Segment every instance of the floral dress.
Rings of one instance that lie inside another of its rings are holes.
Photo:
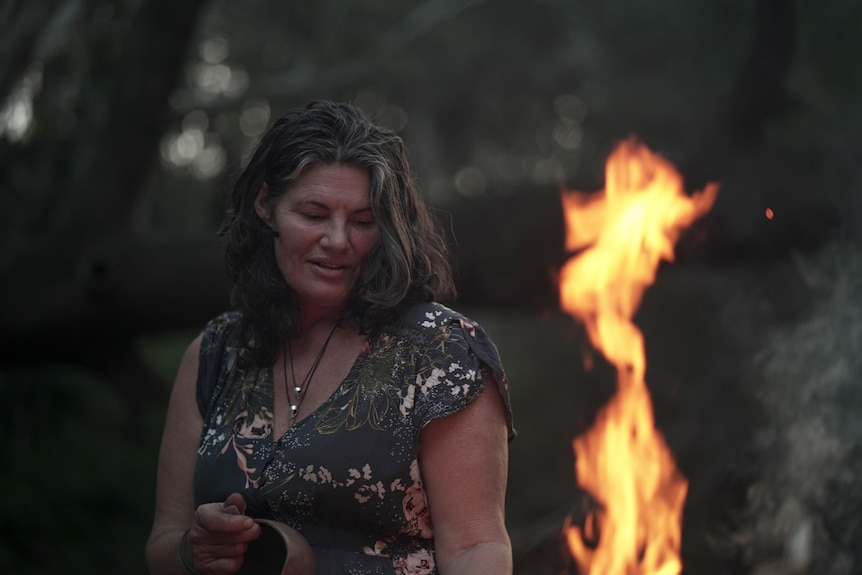
[[[414,305],[397,321],[373,335],[336,391],[310,415],[295,423],[281,438],[273,438],[273,369],[242,368],[237,360],[240,351],[235,337],[239,314],[228,312],[211,321],[202,334],[197,400],[204,422],[194,483],[196,504],[223,501],[231,492],[242,492],[248,504],[247,514],[281,521],[302,532],[314,551],[318,575],[425,575],[436,574],[433,529],[418,460],[420,430],[430,421],[458,412],[477,398],[492,373],[505,404],[510,438],[514,437],[506,378],[494,343],[478,324],[437,303]]]

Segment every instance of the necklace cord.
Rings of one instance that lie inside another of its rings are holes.
[[[283,376],[286,396],[290,407],[290,417],[291,425],[293,425],[309,386],[321,360],[324,355],[329,343],[338,327],[338,322],[333,327],[323,344],[309,370],[301,384],[297,383],[293,358],[291,340],[286,340],[285,349],[283,355]],[[293,380],[296,399],[296,403],[290,402],[290,396],[289,387],[287,379],[287,366],[286,364],[288,355],[290,359],[291,376]]]

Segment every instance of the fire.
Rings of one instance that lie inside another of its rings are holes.
[[[605,190],[597,195],[566,191],[562,196],[566,225],[566,248],[570,251],[582,250],[562,267],[560,278],[561,308],[584,323],[591,342],[617,369],[618,389],[613,399],[600,411],[591,430],[573,441],[578,483],[598,501],[601,509],[587,518],[584,534],[578,525],[566,525],[565,535],[569,548],[584,575],[677,575],[681,570],[679,551],[681,536],[681,516],[688,485],[675,464],[661,434],[655,429],[651,399],[645,383],[646,361],[642,334],[631,321],[645,289],[653,283],[660,260],[673,261],[673,247],[681,231],[712,207],[718,191],[718,184],[710,184],[701,192],[686,196],[680,176],[671,163],[654,154],[633,138],[620,144],[607,159]],[[599,541],[595,547],[585,545],[585,538]]]

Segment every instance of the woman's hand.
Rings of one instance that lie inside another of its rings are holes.
[[[242,496],[237,493],[229,495],[224,503],[212,503],[199,506],[195,512],[189,538],[195,569],[202,575],[234,575],[240,568],[249,543],[260,535],[261,527],[250,518],[244,515],[246,505]]]
[[[243,515],[247,504],[239,493],[232,494],[222,503],[210,503],[195,508],[193,484],[198,447],[203,427],[203,421],[196,399],[196,389],[202,335],[199,335],[187,348],[180,365],[169,403],[158,466],[155,513],[152,530],[146,546],[146,558],[150,575],[189,575],[188,567],[192,567],[202,575],[234,575],[240,569],[248,543],[259,536],[261,529],[251,518]],[[183,536],[189,525],[188,536]]]

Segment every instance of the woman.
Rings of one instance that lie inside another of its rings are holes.
[[[508,440],[513,437],[505,376],[494,344],[479,325],[438,303],[455,296],[444,242],[413,184],[401,138],[376,126],[350,105],[320,101],[287,113],[268,131],[234,188],[231,209],[223,229],[228,274],[233,283],[232,301],[238,310],[212,320],[182,358],[170,401],[159,460],[155,520],[146,551],[152,575],[192,572],[216,575],[237,573],[247,549],[262,529],[251,517],[276,519],[298,530],[312,546],[318,575],[511,573],[511,549],[504,522]]]

